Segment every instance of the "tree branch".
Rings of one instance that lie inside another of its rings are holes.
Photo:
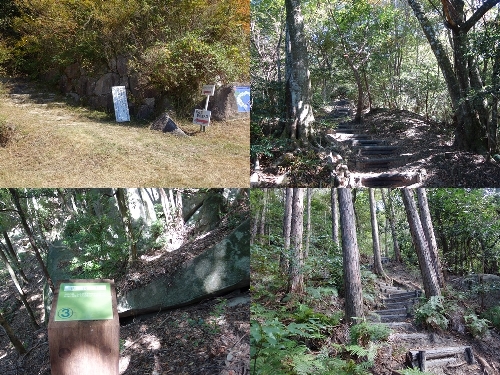
[[[465,33],[477,23],[482,16],[494,6],[500,2],[500,0],[486,0],[475,12],[461,27],[460,29]]]

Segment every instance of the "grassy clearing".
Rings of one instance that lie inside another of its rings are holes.
[[[182,138],[149,130],[148,124],[134,122],[118,125],[109,115],[81,108],[72,107],[63,102],[45,102],[28,98],[15,99],[4,87],[0,94],[0,113],[7,123],[14,127],[14,137],[7,147],[0,147],[0,186],[19,187],[54,187],[58,186],[75,187],[159,186],[168,187],[245,187],[249,185],[249,121],[215,122],[202,134],[198,127],[186,121],[178,121],[179,127],[192,136]]]

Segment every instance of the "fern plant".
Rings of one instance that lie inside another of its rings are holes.
[[[464,316],[466,326],[471,334],[472,334],[474,338],[481,338],[489,331],[488,326],[490,322],[486,319],[482,319],[478,317],[475,313],[473,313]]]
[[[429,300],[420,306],[415,312],[416,320],[423,325],[434,329],[438,329],[446,330],[448,326],[449,321],[445,316],[444,298],[441,296],[431,296]]]

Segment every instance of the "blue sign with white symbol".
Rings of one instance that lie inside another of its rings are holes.
[[[239,86],[235,87],[235,95],[238,107],[238,112],[250,112],[250,87],[246,86]]]

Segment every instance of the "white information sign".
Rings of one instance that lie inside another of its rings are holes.
[[[130,121],[129,110],[127,100],[126,90],[125,86],[112,86],[112,92],[115,112],[116,120],[117,122],[121,122]]]
[[[215,91],[215,85],[204,85],[202,89],[202,95],[206,95],[213,96]]]
[[[203,126],[208,126],[210,122],[211,111],[198,109],[195,109],[194,117],[193,120],[193,124],[197,124]]]

